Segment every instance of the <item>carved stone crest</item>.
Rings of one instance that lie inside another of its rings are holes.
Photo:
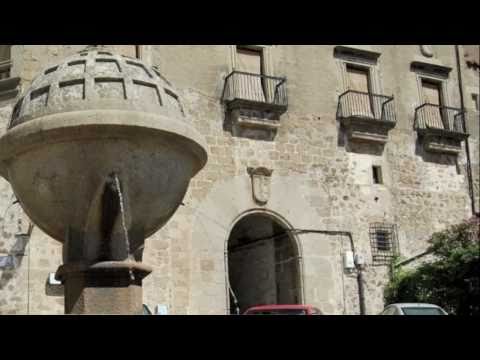
[[[271,176],[274,170],[270,170],[264,167],[254,168],[249,167],[247,170],[251,178],[252,184],[252,188],[253,198],[256,203],[260,205],[265,205],[269,200],[270,196],[270,192]]]
[[[434,53],[431,45],[420,45],[420,49],[423,56],[428,57],[433,57]]]

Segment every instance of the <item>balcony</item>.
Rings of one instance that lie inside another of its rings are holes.
[[[0,101],[15,98],[19,92],[19,88],[20,78],[16,77],[12,78],[11,75],[11,60],[5,61],[0,61]]]
[[[337,116],[346,131],[349,140],[356,142],[371,142],[384,145],[388,140],[388,132],[395,127],[396,121],[393,97],[352,90],[349,90],[339,96]]]
[[[414,126],[424,147],[425,151],[437,153],[443,153],[456,155],[462,151],[461,144],[469,135],[466,132],[464,125],[464,114],[461,109],[426,103],[415,109],[415,117]]]
[[[231,117],[233,125],[238,130],[242,128],[271,131],[276,130],[279,126],[279,117],[288,110],[288,102],[286,84],[286,78],[282,78],[238,71],[234,71],[226,77],[222,98]]]
[[[287,111],[288,105],[286,86],[286,78],[282,78],[256,74],[237,71],[234,71],[226,77],[223,95],[223,100],[229,109],[248,107],[276,113],[280,115]]]

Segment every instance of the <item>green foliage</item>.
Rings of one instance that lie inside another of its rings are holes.
[[[461,224],[453,226],[445,231],[433,234],[429,242],[428,252],[432,254],[435,260],[420,265],[414,269],[407,270],[400,267],[393,267],[391,280],[385,290],[385,303],[412,302],[420,302],[436,304],[442,307],[451,314],[464,315],[480,315],[480,243],[479,236],[480,220],[476,218]]]

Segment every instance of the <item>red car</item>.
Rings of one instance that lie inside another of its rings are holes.
[[[321,311],[317,308],[310,305],[264,305],[260,306],[253,307],[247,310],[243,315],[322,315]]]

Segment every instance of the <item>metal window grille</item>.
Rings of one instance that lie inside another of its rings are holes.
[[[388,265],[394,257],[399,253],[399,249],[397,235],[396,226],[395,224],[379,223],[370,224],[370,238],[372,251],[373,263],[375,265]]]

